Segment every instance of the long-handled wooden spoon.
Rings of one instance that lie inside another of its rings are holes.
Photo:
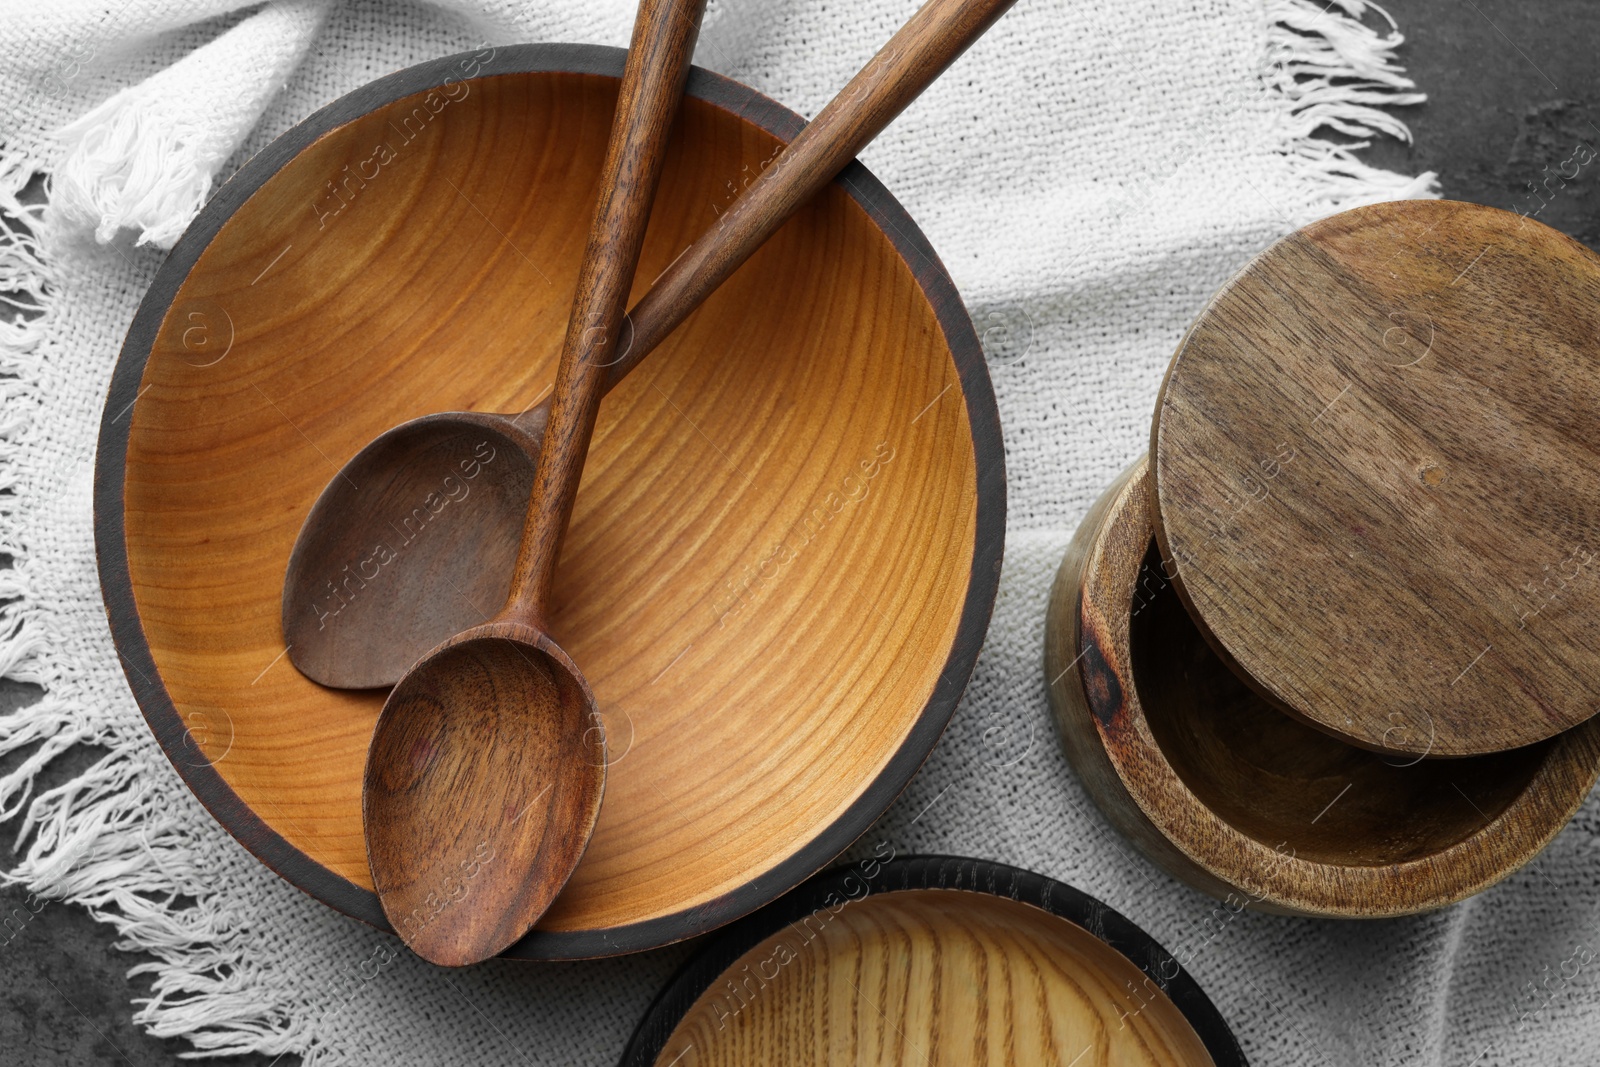
[[[438,642],[483,620],[507,596],[517,538],[540,451],[548,409],[543,403],[516,415],[449,411],[412,420],[380,436],[349,461],[318,498],[298,535],[288,566],[282,604],[282,629],[291,660],[306,676],[325,685],[349,689],[390,685]],[[631,341],[605,373],[604,389],[612,388],[754,252],[796,209],[825,185],[1005,11],[1014,0],[928,0],[700,239],[669,268],[630,313]],[[458,489],[470,488],[471,499],[455,505],[448,530],[423,527],[443,497],[440,483],[451,474]]]
[[[546,633],[545,608],[601,397],[605,366],[620,337],[626,302],[703,8],[704,0],[642,0],[623,76],[596,207],[560,358],[550,414],[507,599],[495,619],[451,637],[416,664],[390,693],[377,723],[364,776],[363,814],[370,869],[385,913],[411,949],[437,964],[456,966],[484,960],[514,943],[543,914],[576,867],[598,814],[605,778],[604,742],[591,690],[572,661]]]

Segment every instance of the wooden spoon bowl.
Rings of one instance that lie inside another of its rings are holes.
[[[286,578],[300,587],[294,601],[312,606],[310,611],[290,614],[286,601],[281,624],[292,662],[314,679],[338,670],[353,688],[389,686],[437,643],[437,633],[461,633],[495,615],[507,596],[534,474],[545,411],[539,408],[529,426],[493,413],[463,412],[425,416],[388,430],[356,454],[355,461],[319,495],[306,528],[324,532],[325,537],[297,540]],[[463,584],[448,581],[445,595],[407,596],[430,575],[451,575],[463,531],[472,531],[478,565]],[[320,517],[350,514],[356,506],[376,509],[392,518],[375,543],[351,539],[349,528]],[[409,587],[389,578],[390,569],[403,561],[413,582]],[[372,633],[383,633],[388,640],[372,641]],[[315,630],[321,639],[305,640]]]
[[[643,950],[700,933],[760,907],[828,863],[883,812],[935,744],[971,674],[995,594],[1004,529],[1003,448],[982,352],[955,288],[913,222],[866,169],[854,164],[783,227],[604,401],[554,587],[549,634],[583,669],[612,745],[604,802],[588,851],[549,913],[508,955],[564,959]],[[130,331],[107,403],[95,481],[99,562],[113,633],[140,708],[187,781],[228,830],[293,883],[336,908],[387,928],[371,885],[361,821],[361,776],[383,692],[320,688],[289,664],[280,626],[282,580],[301,521],[336,470],[387,428],[437,411],[518,412],[552,381],[612,119],[621,50],[538,45],[428,63],[362,88],[267,147],[220,190],[162,267]],[[803,127],[802,118],[726,78],[691,73],[636,275],[634,298],[719,216],[721,193]],[[477,439],[437,454],[437,484],[394,518],[413,551],[467,523],[504,454],[465,477]],[[386,135],[400,150],[328,217],[328,181],[358,170]],[[387,576],[370,547],[350,568],[370,591]],[[192,350],[205,332],[234,341],[222,359]]]
[[[1153,537],[1147,460],[1141,458],[1101,497],[1080,526],[1058,572],[1046,618],[1045,671],[1063,747],[1081,779],[1111,821],[1155,862],[1198,889],[1273,912],[1340,917],[1388,917],[1438,908],[1486,888],[1531,860],[1568,821],[1600,774],[1600,725],[1592,720],[1545,742],[1510,751],[1451,760],[1387,756],[1346,743],[1284,714],[1236,676],[1211,648],[1186,611]]]
[[[819,876],[791,895],[722,933],[685,965],[643,1017],[620,1067],[726,1067],[834,1064],[948,1067],[1027,1067],[1076,1063],[1128,1067],[1244,1067],[1245,1059],[1223,1019],[1179,961],[1143,931],[1104,904],[1067,885],[999,863],[942,857],[895,859],[892,847],[881,841],[870,857]]]
[[[396,686],[389,699],[392,727],[374,734],[363,806],[372,871],[392,923],[420,955],[443,966],[478,961],[461,953],[463,945],[493,944],[498,952],[519,939],[528,927],[527,917],[544,913],[565,883],[571,856],[582,852],[598,818],[605,779],[605,741],[589,688],[564,652],[542,634],[515,623],[498,622],[470,630],[429,655]]]

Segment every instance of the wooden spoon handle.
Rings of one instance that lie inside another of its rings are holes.
[[[612,346],[618,338],[662,163],[667,137],[679,104],[705,0],[641,0],[619,93],[617,108],[602,173],[602,184],[580,270],[576,295],[561,353],[551,406],[507,605],[502,614],[541,626],[562,538],[566,531],[605,382]]]
[[[630,347],[608,370],[607,389],[617,383],[722,283],[806,201],[830,181],[906,107],[1007,10],[1015,0],[928,0],[828,105],[800,133],[720,219],[668,268],[630,313],[633,334]]]

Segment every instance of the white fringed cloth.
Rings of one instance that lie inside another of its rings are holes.
[[[1185,327],[1219,284],[1273,238],[1321,215],[1370,200],[1431,195],[1434,179],[1386,173],[1359,162],[1359,141],[1406,131],[1387,108],[1421,100],[1395,63],[1393,24],[1361,0],[1128,0],[1023,0],[864,157],[929,235],[983,332],[1005,332],[992,372],[1005,430],[1010,502],[1005,571],[991,632],[964,703],[922,774],[863,844],[1002,860],[1070,882],[1129,915],[1186,963],[1260,1065],[1592,1063],[1600,1044],[1595,958],[1600,922],[1595,810],[1588,808],[1533,867],[1471,901],[1423,918],[1337,924],[1234,912],[1168,879],[1112,834],[1060,756],[1048,719],[1040,661],[1045,596],[1064,547],[1090,502],[1143,447],[1160,374]],[[79,905],[116,930],[123,948],[150,953],[151,996],[127,1008],[152,1034],[181,1037],[201,1053],[295,1053],[311,1064],[610,1064],[684,949],[593,963],[537,966],[496,963],[449,974],[414,960],[391,939],[312,901],[253,861],[189,796],[151,737],[127,689],[99,602],[91,527],[92,458],[107,382],[125,330],[159,262],[218,181],[284,130],[336,97],[401,66],[487,44],[548,40],[627,44],[632,0],[343,0],[113,0],[15,4],[0,22],[0,203],[11,218],[0,244],[0,289],[25,308],[0,322],[0,541],[16,566],[0,572],[0,673],[42,686],[42,699],[0,720],[0,750],[24,754],[0,783],[0,811],[26,845],[11,879],[43,897]],[[913,11],[917,0],[712,0],[696,60],[813,115]],[[62,788],[34,790],[38,770],[80,743],[104,756]],[[48,204],[21,201],[34,175],[49,175]]]

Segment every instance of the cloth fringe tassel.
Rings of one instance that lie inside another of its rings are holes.
[[[0,823],[19,819],[16,837],[20,860],[0,881],[26,889],[31,896],[5,916],[0,942],[27,935],[27,922],[53,900],[77,905],[118,932],[117,948],[154,956],[128,972],[153,976],[150,996],[137,1001],[134,1021],[156,1037],[184,1037],[193,1047],[185,1057],[290,1052],[308,1056],[314,1043],[308,1022],[294,1018],[290,996],[272,997],[270,981],[248,973],[251,956],[238,911],[248,902],[217,899],[201,866],[203,850],[169,791],[182,787],[149,738],[122,737],[67,697],[73,673],[81,668],[51,627],[20,531],[18,508],[39,503],[21,500],[14,458],[27,443],[35,418],[45,407],[47,374],[42,343],[52,326],[55,287],[43,254],[45,205],[24,202],[23,192],[40,168],[31,160],[0,147],[0,430],[0,552],[12,557],[12,568],[0,570],[0,676],[44,688],[36,702],[0,717],[0,754],[27,753],[0,781]],[[78,745],[105,748],[105,754],[76,778],[35,795],[36,776],[57,757]]]
[[[1376,135],[1388,135],[1410,144],[1410,130],[1388,109],[1417,104],[1426,100],[1396,61],[1395,52],[1404,39],[1389,13],[1367,0],[1335,0],[1330,5],[1306,0],[1266,0],[1267,44],[1262,78],[1283,104],[1274,132],[1308,189],[1307,205],[1298,225],[1341,210],[1386,200],[1439,197],[1437,175],[1430,171],[1413,177],[1372,166],[1357,158]],[[1372,11],[1388,25],[1383,32],[1361,21]],[[1328,130],[1351,140],[1341,144],[1327,139]]]

